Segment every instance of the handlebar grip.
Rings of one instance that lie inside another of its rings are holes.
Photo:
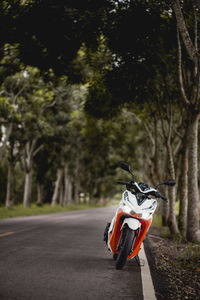
[[[159,195],[161,196],[159,197],[165,201],[167,201],[167,198],[162,195]]]
[[[128,182],[120,181],[115,182],[118,184],[125,185],[130,184]]]
[[[165,201],[167,201],[167,198],[162,195],[158,192],[157,192],[153,195],[157,198],[160,198],[164,200]]]

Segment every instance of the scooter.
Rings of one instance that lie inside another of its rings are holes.
[[[131,259],[135,258],[139,265],[139,259],[138,254],[145,236],[152,222],[152,218],[157,206],[157,202],[156,198],[160,198],[167,201],[167,198],[160,194],[157,189],[159,185],[165,185],[172,186],[176,184],[175,180],[171,179],[159,184],[154,188],[150,187],[149,185],[142,182],[138,183],[134,180],[134,176],[129,165],[123,162],[119,165],[123,170],[128,171],[131,175],[133,179],[129,182],[119,181],[116,183],[127,186],[122,195],[122,199],[117,208],[115,215],[110,224],[108,222],[104,234],[104,240],[106,243],[109,251],[113,252],[113,257],[116,262],[116,269],[122,269],[126,263],[127,259]],[[149,197],[153,195],[153,198]]]

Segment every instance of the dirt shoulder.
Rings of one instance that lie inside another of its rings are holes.
[[[192,243],[179,242],[169,238],[162,237],[162,229],[151,227],[145,242],[145,248],[149,262],[156,292],[156,296],[158,300],[169,299],[178,300],[189,299],[193,300],[200,299],[200,244],[197,245]]]

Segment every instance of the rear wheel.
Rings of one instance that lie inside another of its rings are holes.
[[[116,262],[116,269],[121,269],[123,268],[130,253],[132,248],[135,236],[135,231],[130,229],[131,228],[128,227],[124,228],[122,236],[122,243],[120,247],[119,253]]]

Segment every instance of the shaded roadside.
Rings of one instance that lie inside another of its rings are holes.
[[[144,244],[150,267],[157,298],[158,300],[167,299],[177,299],[175,300],[189,299],[193,300],[200,299],[200,244],[184,243],[169,238],[165,238],[160,236],[162,229],[151,227]]]

